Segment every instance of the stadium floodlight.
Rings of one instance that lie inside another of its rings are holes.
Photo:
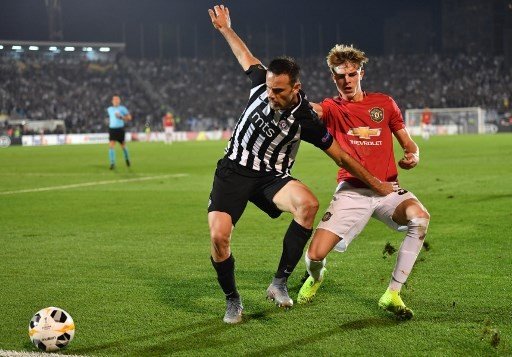
[[[34,51],[40,50],[39,49],[39,47],[37,46],[29,46],[29,50]]]
[[[3,49],[5,47],[2,45],[0,45],[0,49]]]
[[[64,48],[64,51],[71,52],[71,51],[75,51],[75,47],[69,46],[68,46]]]
[[[91,47],[84,47],[83,46],[82,51],[87,52],[92,52],[93,50],[93,48]]]
[[[22,50],[22,46],[17,45],[13,45],[11,48],[13,50]]]
[[[100,47],[99,51],[102,52],[110,52],[110,48],[108,47]]]
[[[58,51],[58,48],[55,46],[50,46],[49,49],[51,51]]]

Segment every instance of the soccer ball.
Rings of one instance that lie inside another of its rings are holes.
[[[29,325],[29,335],[32,342],[35,346],[44,351],[49,352],[57,351],[69,344],[74,337],[75,327],[72,317],[65,311],[56,307],[48,307],[37,312],[32,318]]]

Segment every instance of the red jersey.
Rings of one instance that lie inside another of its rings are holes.
[[[431,123],[431,121],[432,113],[428,110],[424,110],[422,114],[422,124],[427,124],[427,125]]]
[[[394,100],[389,96],[379,93],[364,93],[363,101],[352,102],[344,100],[340,97],[325,99],[321,104],[323,111],[322,119],[342,148],[365,167],[371,174],[383,181],[396,181],[398,174],[394,157],[392,133],[405,128],[402,115]],[[366,185],[343,168],[339,168],[337,181],[347,181],[358,187],[366,187]]]
[[[164,115],[163,121],[164,127],[173,127],[174,125],[174,121],[172,117],[167,115],[165,117]]]

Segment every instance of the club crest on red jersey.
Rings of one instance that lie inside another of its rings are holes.
[[[384,111],[382,108],[378,107],[374,107],[369,110],[371,120],[372,120],[375,122],[380,123],[384,118]]]

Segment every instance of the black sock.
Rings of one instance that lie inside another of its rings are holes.
[[[293,219],[284,237],[283,244],[283,249],[281,259],[275,277],[278,278],[289,277],[295,268],[302,256],[304,248],[311,235],[313,230],[304,228]]]
[[[211,262],[217,273],[217,278],[220,285],[223,291],[226,296],[226,299],[231,298],[238,298],[240,297],[236,287],[234,270],[235,266],[235,260],[231,253],[227,259],[221,262],[215,262],[211,256]]]

